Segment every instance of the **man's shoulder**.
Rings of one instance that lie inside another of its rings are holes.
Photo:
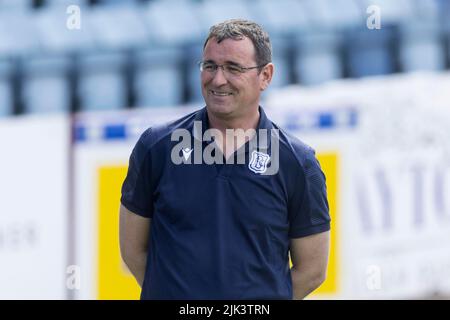
[[[323,181],[323,172],[322,170],[314,149],[300,139],[289,133],[283,130],[280,130],[280,168],[289,168],[283,173],[288,176],[287,181],[291,182],[291,186],[297,188],[299,183],[307,183],[304,181],[310,181],[317,186],[321,186],[321,182]],[[297,179],[302,176],[304,178]]]
[[[148,150],[158,144],[170,141],[171,134],[178,129],[192,130],[191,129],[195,120],[202,111],[204,109],[199,109],[184,116],[175,120],[152,126],[145,130],[141,135],[138,142]]]
[[[310,161],[315,158],[315,151],[313,148],[297,137],[274,124],[274,126],[279,132],[280,147],[280,151],[285,153],[289,159],[295,162],[302,167],[303,167]]]

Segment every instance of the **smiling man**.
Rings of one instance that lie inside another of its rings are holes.
[[[176,121],[150,128],[143,133],[130,156],[128,173],[122,187],[120,218],[120,246],[123,259],[142,288],[140,299],[301,299],[317,288],[325,280],[328,258],[330,221],[326,192],[325,177],[314,154],[314,150],[282,130],[268,118],[260,104],[261,93],[269,86],[274,72],[274,66],[271,61],[271,46],[268,34],[258,24],[245,20],[228,20],[212,27],[204,45],[203,57],[200,63],[202,92],[207,106]],[[172,138],[176,132],[190,132],[195,151],[188,147],[178,149],[184,161],[174,162],[171,155],[178,142]],[[217,163],[203,162],[195,164],[187,161],[191,154],[212,146],[223,162]],[[214,130],[213,139],[205,141],[196,124],[207,130]],[[262,130],[270,131],[270,138],[264,144],[257,133]],[[269,174],[264,174],[276,158],[278,162],[276,170]],[[244,163],[228,161],[239,154],[244,156]],[[289,256],[294,264],[290,268]]]

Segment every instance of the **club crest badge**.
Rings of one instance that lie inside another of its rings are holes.
[[[267,166],[270,160],[270,156],[267,154],[260,152],[254,150],[251,155],[251,159],[248,166],[250,170],[254,172],[255,173],[261,174],[265,172],[267,170]]]

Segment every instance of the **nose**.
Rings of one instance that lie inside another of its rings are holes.
[[[213,85],[218,87],[227,83],[227,79],[224,71],[223,66],[219,66],[216,71],[213,75],[212,83]]]

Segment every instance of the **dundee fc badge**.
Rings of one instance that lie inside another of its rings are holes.
[[[251,155],[251,159],[248,166],[250,170],[256,173],[260,174],[264,173],[267,169],[267,166],[270,160],[270,156],[267,154],[260,152],[254,150]]]

